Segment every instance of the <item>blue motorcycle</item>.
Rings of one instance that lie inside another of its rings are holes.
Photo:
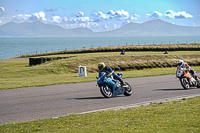
[[[126,82],[125,81],[125,85],[121,86],[120,82],[119,81],[114,79],[111,73],[110,77],[109,75],[108,77],[105,72],[99,72],[99,75],[97,79],[97,84],[100,88],[100,91],[103,96],[107,98],[110,98],[117,95],[124,94],[126,96],[130,96],[132,93],[132,89],[130,85]],[[123,73],[118,73],[118,76],[122,77]]]

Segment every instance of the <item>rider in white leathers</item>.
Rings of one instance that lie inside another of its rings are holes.
[[[183,68],[189,71],[193,76],[197,81],[198,79],[198,77],[195,71],[193,70],[195,69],[191,69],[191,68],[187,63],[182,60],[178,60],[177,63],[177,71],[179,68]]]

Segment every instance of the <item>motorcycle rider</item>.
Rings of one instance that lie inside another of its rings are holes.
[[[106,75],[109,76],[112,74],[114,79],[119,80],[121,84],[121,86],[123,86],[124,88],[125,84],[125,83],[122,79],[122,78],[117,75],[114,71],[113,69],[112,71],[112,68],[108,66],[104,66],[106,65],[102,62],[98,64],[98,68],[99,72],[106,72]]]
[[[182,60],[178,60],[177,63],[177,71],[179,68],[183,68],[190,72],[195,79],[198,80],[198,77],[195,71],[193,70],[195,69],[191,69],[191,68],[187,63]]]
[[[119,54],[121,55],[125,55],[125,50],[124,50]]]

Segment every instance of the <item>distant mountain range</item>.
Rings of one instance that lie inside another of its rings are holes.
[[[19,24],[11,22],[0,26],[0,37],[121,37],[142,36],[185,36],[200,35],[200,27],[180,26],[176,25],[157,19],[158,20],[153,20],[143,23],[129,23],[118,29],[112,30],[113,31],[98,32],[94,32],[91,30],[87,28],[85,28],[65,29],[59,26],[55,25],[45,24],[41,22],[23,23],[19,23]]]
[[[0,36],[3,37],[64,37],[85,36],[89,36],[93,34],[93,31],[90,30],[86,28],[67,29],[65,29],[59,26],[55,25],[45,24],[41,22],[37,21],[39,22],[27,23],[19,23],[19,24],[11,22],[4,25],[0,26]]]

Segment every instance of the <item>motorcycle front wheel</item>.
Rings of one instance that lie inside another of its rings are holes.
[[[187,90],[190,88],[189,82],[188,82],[187,78],[180,78],[180,81],[183,88]]]
[[[198,77],[197,84],[197,88],[200,88],[200,77]]]
[[[126,82],[125,82],[127,86],[128,84],[128,86],[125,90],[124,94],[125,96],[129,96],[132,95],[132,89],[130,85]]]
[[[106,98],[111,98],[112,96],[112,91],[111,87],[110,87],[107,85],[102,85],[101,87],[100,85],[100,90],[102,95]]]

